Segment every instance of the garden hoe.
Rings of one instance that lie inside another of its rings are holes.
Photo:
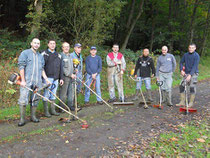
[[[185,112],[186,116],[187,115],[190,113],[197,112],[197,109],[189,108],[188,99],[187,84],[186,77],[188,76],[185,76],[185,78],[182,82],[181,84],[184,84],[184,88],[185,98],[185,102],[186,106],[184,107],[180,107],[179,111],[181,112]],[[182,106],[181,104],[180,106]]]
[[[144,107],[146,109],[150,108],[149,107],[147,104],[146,100],[144,96],[141,88],[140,87],[140,92],[143,99]],[[134,79],[130,74],[129,76],[133,81],[138,82],[140,81],[135,79]],[[143,104],[141,102],[138,104]]]
[[[162,99],[161,86],[163,85],[163,81],[157,81],[156,84],[158,86],[159,94],[159,104],[157,105],[153,105],[153,107],[161,109],[163,109],[162,103]]]
[[[87,121],[84,120],[79,118],[79,117],[75,115],[63,108],[58,105],[42,95],[37,92],[40,91],[42,89],[49,87],[49,85],[43,87],[37,90],[36,88],[36,90],[32,90],[32,89],[26,86],[22,86],[20,83],[21,83],[21,78],[19,74],[17,73],[13,73],[9,78],[8,83],[13,85],[14,84],[20,85],[21,86],[27,89],[33,93],[34,93],[40,97],[44,99],[50,103],[55,105],[57,107],[65,112],[70,115],[71,115],[81,121],[84,124],[80,125],[83,127],[84,125],[86,129],[88,126]]]
[[[69,107],[56,95],[52,92],[52,88],[53,89],[52,87],[50,90],[48,86],[48,91],[57,99],[66,107],[69,112],[71,112]],[[71,116],[70,114],[68,118],[60,118],[59,121],[62,121],[66,123],[70,123],[70,116]]]

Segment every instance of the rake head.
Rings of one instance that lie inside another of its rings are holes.
[[[161,107],[158,103],[158,105],[153,105],[153,107],[161,109],[163,109],[163,108],[162,104]]]
[[[114,102],[113,105],[118,106],[129,106],[134,105],[134,102]]]
[[[186,107],[182,107],[178,110],[181,112],[187,112],[187,108]],[[197,112],[197,109],[189,108],[188,109],[189,113]]]

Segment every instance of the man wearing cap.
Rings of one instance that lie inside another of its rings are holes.
[[[79,62],[80,63],[77,68],[77,74],[76,74],[78,78],[82,80],[82,74],[83,62],[82,53],[81,55],[82,45],[80,43],[76,43],[74,46],[74,53],[73,51],[70,55],[72,59],[73,61],[73,59],[77,59]],[[81,84],[82,84],[78,79],[77,82],[77,92],[78,94],[81,90]]]
[[[90,55],[86,58],[85,62],[86,66],[86,73],[87,71],[86,79],[86,83],[90,88],[91,84],[95,84],[96,91],[97,95],[101,97],[100,82],[100,73],[102,69],[102,61],[100,56],[96,55],[97,52],[97,48],[94,46],[92,46],[90,50]],[[86,86],[85,93],[85,104],[87,105],[89,103],[90,91]],[[103,104],[103,103],[99,97],[97,97],[97,103],[99,104]]]
[[[107,61],[108,69],[107,67],[108,81],[108,86],[109,90],[110,98],[108,102],[115,102],[116,100],[115,94],[114,83],[116,83],[118,89],[118,93],[120,101],[124,101],[123,83],[123,75],[126,67],[126,63],[124,57],[119,51],[119,46],[118,44],[114,44],[112,48],[113,52],[108,53],[106,60]]]

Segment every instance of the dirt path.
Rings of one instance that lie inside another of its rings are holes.
[[[60,117],[55,117],[48,119],[43,119],[39,124],[27,123],[24,127],[20,128],[16,127],[17,121],[0,124],[0,139],[7,137],[7,141],[10,137],[14,136],[11,141],[2,142],[0,145],[0,157],[5,158],[9,156],[14,157],[69,157],[89,157],[112,156],[120,155],[129,156],[134,154],[139,155],[143,155],[149,140],[156,137],[161,133],[171,131],[177,131],[176,125],[195,119],[202,119],[208,112],[210,105],[210,80],[198,83],[198,92],[196,100],[197,113],[187,116],[179,113],[179,107],[169,107],[165,106],[163,110],[152,108],[145,110],[142,107],[134,106],[118,108],[115,114],[108,112],[104,112],[107,108],[104,106],[98,106],[86,108],[80,113],[81,117],[87,116],[86,117],[90,125],[88,129],[81,129],[80,124],[76,122],[69,124],[62,124],[57,121]],[[173,90],[173,103],[177,103],[179,99],[178,87]],[[158,92],[153,92],[153,95],[157,100]],[[139,148],[138,153],[135,152],[134,148]]]

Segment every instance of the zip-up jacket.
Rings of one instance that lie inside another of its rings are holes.
[[[52,78],[55,80],[59,79],[63,79],[63,69],[61,59],[61,55],[56,52],[52,53],[52,51],[51,53],[48,49],[44,51],[41,54],[43,55],[45,62],[44,70],[45,70],[47,77]]]
[[[70,55],[73,61],[73,59],[77,59],[80,61],[80,65],[79,63],[77,70],[78,69],[77,75],[81,80],[82,76],[83,62],[82,54],[80,53],[79,57],[75,52],[71,53]]]
[[[44,69],[45,62],[43,56],[38,52],[35,53],[31,50],[33,49],[28,49],[21,52],[21,53],[18,59],[18,64],[19,70],[20,70],[24,69],[26,84],[28,86],[32,86],[30,85],[34,84],[38,86],[41,86],[42,82],[42,72]]]
[[[139,77],[151,77],[151,71],[155,76],[155,70],[154,63],[152,58],[148,56],[147,57],[141,56],[143,57],[139,57],[136,63],[134,75],[137,75]]]
[[[67,54],[66,54],[62,52],[61,55],[62,64],[64,76],[68,77],[72,77],[71,76],[73,73],[73,61],[69,53]]]

